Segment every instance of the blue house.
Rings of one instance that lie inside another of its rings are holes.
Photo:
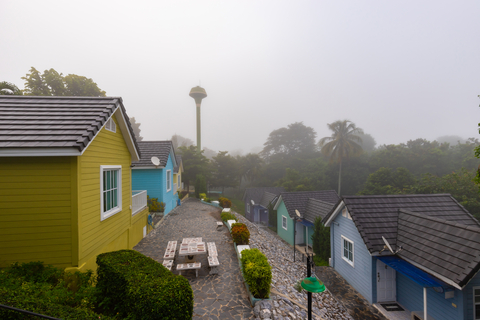
[[[333,190],[326,190],[324,191],[312,191],[284,192],[280,193],[279,199],[275,202],[274,210],[277,210],[277,234],[283,239],[291,245],[312,246],[311,236],[313,235],[313,227],[316,216],[325,216],[339,200],[337,193]]]
[[[283,187],[261,187],[257,188],[247,188],[244,193],[243,198],[244,205],[245,209],[245,217],[249,220],[256,223],[261,223],[267,225],[267,226],[272,223],[269,223],[268,207],[271,203],[274,204],[278,197],[281,192],[285,191]]]
[[[480,319],[480,277],[477,273],[480,269],[480,223],[449,194],[431,194],[427,195],[352,196],[344,196],[341,200],[323,220],[325,225],[330,228],[331,240],[331,266],[351,285],[369,301],[388,317],[391,312],[397,316],[404,312],[406,319],[424,319],[424,315],[428,313],[428,319]]]
[[[132,190],[147,190],[147,195],[151,198],[158,198],[158,202],[165,202],[165,208],[164,215],[168,214],[172,209],[176,207],[178,198],[177,187],[177,181],[174,181],[174,172],[177,165],[174,149],[173,145],[171,141],[140,141],[138,143],[141,154],[141,159],[132,163]]]

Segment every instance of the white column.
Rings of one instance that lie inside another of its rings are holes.
[[[424,320],[427,320],[427,289],[426,287],[422,288],[425,290],[423,290],[424,296]]]

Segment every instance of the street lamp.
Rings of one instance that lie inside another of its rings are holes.
[[[307,276],[301,283],[301,287],[307,291],[308,303],[308,319],[311,320],[312,318],[312,292],[319,293],[325,291],[325,286],[322,282],[317,279],[315,275],[312,278],[311,273],[311,267],[314,263],[313,259],[313,255],[307,254]]]

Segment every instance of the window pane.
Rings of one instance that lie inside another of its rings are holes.
[[[106,179],[107,181],[106,176],[106,171],[104,171],[103,174],[103,190],[101,191],[105,191],[106,189]]]
[[[117,205],[117,195],[118,189],[115,189],[111,192],[113,192],[113,206],[111,207],[117,207],[118,203]]]
[[[348,242],[348,247],[349,251],[352,251],[352,243],[350,242]]]
[[[103,195],[103,210],[104,212],[107,211],[107,201],[106,192],[104,192]]]
[[[116,171],[112,171],[113,181],[113,187],[116,188],[117,188],[117,179],[119,172],[120,171],[114,170]]]
[[[351,252],[349,252],[349,258],[347,258],[351,261],[353,261],[353,256]]]
[[[476,292],[473,294],[477,295],[480,295],[480,289],[475,289],[474,291]]]
[[[475,305],[475,319],[480,319],[480,305]]]
[[[111,173],[110,171],[106,171],[106,186],[105,190],[110,190],[111,186]]]
[[[110,191],[107,191],[106,194],[106,201],[107,205],[106,210],[107,211],[111,209],[111,196]]]
[[[480,303],[480,296],[475,296],[475,303]]]

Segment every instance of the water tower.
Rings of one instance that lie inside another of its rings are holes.
[[[197,147],[198,151],[201,151],[201,123],[200,110],[202,99],[203,99],[208,96],[207,95],[205,89],[199,86],[195,86],[197,87],[192,88],[189,95],[191,97],[195,99],[196,106],[197,126]]]

